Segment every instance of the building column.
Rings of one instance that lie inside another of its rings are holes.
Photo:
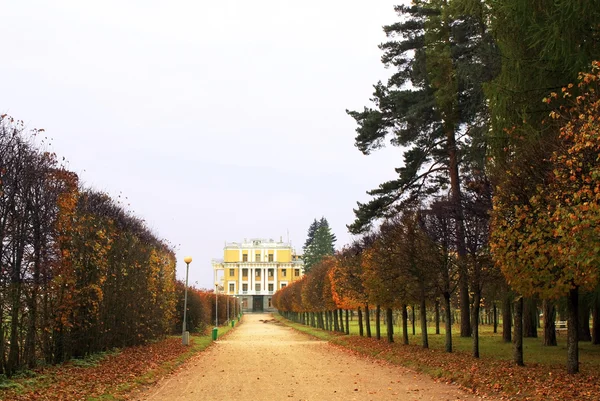
[[[242,280],[242,269],[238,263],[238,284],[236,289],[237,291],[237,295],[243,295],[242,292],[243,281]]]

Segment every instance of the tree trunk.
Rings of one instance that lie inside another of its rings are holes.
[[[380,305],[376,305],[376,336],[377,340],[380,340],[381,338],[381,320],[380,322],[381,309]]]
[[[403,303],[402,308],[402,317],[403,337],[403,344],[407,345],[409,344],[408,331],[408,320],[407,305]]]
[[[519,366],[524,366],[523,355],[523,305],[524,307],[523,297],[519,296],[515,304],[514,322],[513,355],[514,362]]]
[[[579,360],[578,339],[579,323],[578,300],[579,296],[578,291],[578,287],[570,290],[567,300],[568,319],[567,338],[567,372],[570,374],[574,374],[579,372]]]
[[[511,306],[512,308],[511,302],[511,298],[507,292],[504,297],[502,310],[503,326],[503,341],[507,343],[511,342],[511,327],[512,319]]]
[[[363,330],[362,313],[361,307],[358,307],[358,316],[359,334],[361,336],[365,335],[364,334]]]
[[[18,335],[20,303],[21,287],[20,279],[15,279],[11,284],[11,289],[10,293],[12,294],[10,337],[10,341],[8,358],[6,371],[9,378],[19,367],[20,363],[19,356],[20,356],[19,349],[19,342]]]
[[[472,356],[475,358],[479,358],[479,319],[481,291],[479,288],[476,288],[474,292],[473,306],[472,331]]]
[[[349,323],[349,311],[350,310],[346,309],[345,314],[346,322],[345,331],[346,335],[348,335],[350,334]]]
[[[339,328],[338,317],[338,311],[336,308],[333,312],[334,327],[334,331],[337,332],[341,331],[340,330]]]
[[[366,330],[366,334],[368,338],[371,338],[370,316],[369,306],[367,302],[365,305],[365,320]]]
[[[339,320],[340,332],[343,333],[345,332],[344,325],[344,321],[343,323],[344,317],[343,309],[339,309],[338,313],[339,317]]]
[[[439,299],[436,299],[435,302],[435,322],[436,334],[439,335],[440,333],[440,306]]]
[[[525,298],[524,304],[523,315],[523,329],[524,337],[531,338],[537,338],[537,322],[538,318],[536,300],[532,298]]]
[[[328,311],[330,324],[330,331],[335,331],[336,329],[337,323],[337,319],[334,318],[334,314],[333,311]]]
[[[496,334],[497,332],[498,325],[497,312],[497,308],[495,300],[493,303],[493,333]]]
[[[600,345],[600,320],[599,322],[600,316],[600,296],[596,293],[594,296],[594,302],[592,310],[593,319],[592,336],[592,345]]]
[[[451,294],[448,292],[443,294],[444,298],[445,308],[445,332],[446,330],[445,337],[445,351],[449,353],[453,352],[452,337],[452,323],[451,300]]]
[[[590,317],[590,304],[585,300],[583,296],[579,297],[579,301],[580,299],[579,306],[579,326],[578,341],[592,341],[589,321]]]
[[[420,304],[420,316],[422,335],[422,348],[429,348],[428,341],[427,323],[426,314],[426,301],[424,289],[422,289]]]
[[[412,320],[411,318],[412,326],[412,334],[415,335],[416,335],[415,316],[415,307],[413,304],[411,307],[411,312]]]
[[[387,332],[387,339],[389,343],[393,343],[394,342],[393,337],[393,309],[388,307],[386,310],[386,314]]]
[[[459,272],[459,294],[461,314],[461,329],[460,333],[461,337],[471,337],[470,310],[468,280],[468,273],[466,263],[466,249],[464,228],[463,221],[463,212],[458,163],[458,159],[455,132],[456,127],[450,115],[449,118],[444,124],[444,129],[447,140],[446,147],[448,154],[448,171],[450,179],[450,183],[454,215],[455,219],[456,245],[458,256]]]
[[[556,310],[555,306],[553,302],[548,300],[543,301],[544,332],[543,345],[546,346],[557,346],[556,330],[555,325],[556,314]]]

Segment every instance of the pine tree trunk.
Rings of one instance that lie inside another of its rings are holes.
[[[461,315],[461,329],[460,333],[461,337],[471,337],[470,310],[468,280],[468,273],[466,263],[466,249],[464,228],[463,221],[463,215],[462,200],[458,164],[458,159],[455,132],[455,124],[451,121],[446,121],[444,129],[447,140],[446,146],[448,154],[450,183],[455,221],[456,240],[459,268],[459,292]]]
[[[376,319],[375,317],[376,323],[376,336],[377,340],[380,340],[381,338],[381,315],[381,309],[380,305],[376,305]]]
[[[440,308],[439,299],[436,299],[435,302],[435,322],[436,334],[439,335],[440,333]]]
[[[393,343],[394,342],[393,335],[393,312],[392,308],[387,308],[386,311],[387,332],[387,339],[389,343]]]
[[[361,307],[358,307],[358,316],[359,334],[361,336],[365,335],[364,334],[363,330],[362,313]]]
[[[503,320],[503,341],[507,343],[511,342],[511,331],[512,315],[511,310],[512,306],[510,297],[507,292],[503,300],[502,314]]]
[[[408,329],[408,320],[407,305],[403,303],[402,308],[402,317],[403,337],[403,344],[407,345],[409,344]]]
[[[366,330],[366,334],[368,338],[371,338],[370,316],[369,306],[367,302],[365,305],[365,320]]]
[[[445,351],[449,353],[453,352],[452,337],[452,322],[451,299],[451,294],[447,292],[443,294],[444,297],[446,321],[445,322],[445,331],[446,329],[445,338]]]
[[[579,372],[579,361],[578,338],[579,324],[578,322],[579,318],[578,305],[579,299],[578,288],[576,287],[570,291],[567,300],[568,319],[567,338],[567,372],[570,374],[574,374]]]
[[[515,363],[519,366],[524,366],[523,353],[523,297],[519,297],[515,303],[514,324],[513,353],[513,358]]]
[[[553,302],[548,300],[544,300],[543,303],[544,328],[543,326],[544,331],[543,346],[557,346],[556,330],[555,325],[556,314],[556,310],[555,306]]]

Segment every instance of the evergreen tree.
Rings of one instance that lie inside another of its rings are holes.
[[[465,265],[466,251],[461,188],[461,170],[483,169],[486,148],[485,139],[489,119],[482,85],[491,79],[498,68],[494,43],[487,29],[483,5],[478,1],[465,2],[469,7],[460,8],[463,2],[452,2],[453,8],[444,0],[416,1],[414,6],[399,6],[395,8],[403,21],[383,28],[387,36],[393,39],[381,45],[383,64],[398,68],[385,85],[381,82],[375,85],[372,101],[377,108],[366,108],[362,111],[347,111],[358,123],[356,145],[365,155],[383,146],[385,137],[390,136],[392,145],[405,147],[403,167],[397,168],[398,178],[381,184],[377,189],[368,192],[374,198],[366,203],[359,203],[355,211],[356,221],[347,227],[354,234],[368,231],[374,220],[392,216],[416,200],[431,196],[450,196],[456,227],[456,251],[461,262],[460,278],[461,336],[470,336],[470,323],[468,281]]]
[[[335,251],[334,245],[337,237],[332,233],[326,218],[322,217],[318,222],[316,219],[310,225],[307,236],[308,237],[303,248],[304,255],[303,256],[305,272],[309,272],[312,266],[320,262],[323,257],[329,255],[333,255]]]
[[[329,236],[329,240],[328,241],[330,244],[330,254],[334,254],[335,252],[335,243],[337,240],[336,236],[332,233],[327,220],[324,216],[323,216],[319,222],[319,227],[324,227]]]

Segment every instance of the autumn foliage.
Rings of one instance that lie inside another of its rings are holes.
[[[183,284],[175,282],[176,259],[172,247],[153,233],[140,218],[125,210],[120,201],[81,185],[76,174],[67,170],[59,162],[56,155],[39,149],[45,145],[41,137],[43,130],[26,131],[23,123],[2,115],[0,124],[0,373],[9,376],[24,367],[32,368],[41,364],[53,364],[114,348],[143,344],[181,329],[183,310]],[[214,322],[214,294],[191,289],[190,294],[190,332]],[[224,322],[226,303],[223,299],[219,313]]]

